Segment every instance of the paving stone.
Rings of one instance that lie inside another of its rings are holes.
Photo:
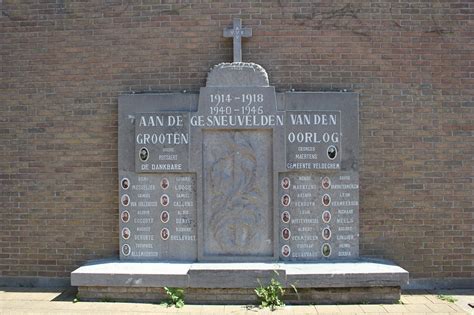
[[[383,306],[381,305],[360,305],[360,306],[365,313],[387,313],[387,312]]]
[[[433,311],[424,304],[407,304],[405,305],[409,312],[420,313],[430,313]],[[430,301],[429,303],[431,303]]]
[[[339,311],[339,309],[337,305],[316,305],[315,307],[316,311],[320,314],[337,314]]]
[[[404,306],[406,305],[395,304],[393,305],[383,305],[383,308],[389,313],[407,313],[408,311],[408,309]]]
[[[434,312],[440,313],[441,312],[451,313],[452,312],[460,311],[460,309],[456,310],[448,304],[436,304],[432,303],[434,304],[426,304],[426,306]]]
[[[358,305],[338,305],[338,307],[341,313],[342,313],[349,314],[347,313],[354,314],[359,314],[364,313],[363,309]]]
[[[267,314],[271,315],[284,314],[357,314],[378,313],[401,314],[473,314],[464,311],[454,303],[433,303],[427,298],[424,304],[409,304],[405,305],[395,304],[389,305],[385,304],[381,305],[320,305],[314,306],[310,305],[300,306],[289,305],[272,312],[268,309],[260,309],[256,306],[236,305],[193,305],[187,304],[182,310],[173,307],[167,308],[160,305],[147,303],[101,302],[84,302],[72,303],[72,296],[66,301],[39,300],[33,295],[43,296],[41,292],[30,292],[29,300],[24,300],[22,295],[14,295],[15,300],[2,298],[9,292],[0,292],[0,314],[7,314],[78,314],[82,315],[97,314],[171,314],[204,314],[208,315],[217,314]],[[467,300],[474,299],[474,291],[469,295],[466,291],[463,296]],[[58,296],[62,293],[58,292]]]
[[[423,295],[404,295],[402,298],[402,302],[406,304],[419,304],[432,303],[432,301],[425,296]]]

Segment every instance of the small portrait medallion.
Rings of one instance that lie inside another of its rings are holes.
[[[160,201],[161,205],[166,207],[166,205],[167,207],[169,203],[169,199],[168,195],[165,194],[161,196]]]
[[[331,231],[329,227],[325,227],[327,228],[324,228],[322,232],[322,236],[324,240],[329,240],[331,237]]]
[[[287,194],[286,194],[282,196],[281,201],[282,205],[286,207],[290,205],[291,201],[290,196]]]
[[[289,189],[291,184],[290,179],[288,177],[284,177],[281,182],[281,187],[286,190],[287,189]]]
[[[147,148],[143,147],[142,147],[139,152],[139,157],[142,162],[144,162],[148,160],[149,156],[149,152]]]
[[[125,239],[126,240],[130,238],[130,232],[129,228],[123,228],[122,231],[122,235],[123,239]]]
[[[162,211],[160,217],[161,222],[166,223],[169,221],[169,213],[166,211]]]
[[[124,194],[121,198],[121,202],[123,206],[128,206],[130,202],[130,199],[128,195],[126,194]]]
[[[123,222],[125,223],[129,222],[130,216],[129,212],[127,211],[122,211],[121,216],[122,223]]]
[[[328,194],[324,194],[322,198],[322,204],[325,206],[329,206],[331,202],[331,198]]]
[[[290,213],[288,211],[284,211],[281,215],[281,219],[283,223],[289,223],[290,221]]]
[[[328,147],[327,151],[327,155],[330,160],[334,160],[336,158],[337,154],[337,148],[333,145],[332,145]]]
[[[321,250],[324,257],[329,257],[331,254],[331,247],[328,243],[324,243],[326,244],[323,244]]]
[[[322,184],[321,184],[324,190],[325,189],[329,189],[331,185],[331,182],[329,177],[324,177],[322,180]]]
[[[161,239],[163,240],[167,240],[169,237],[169,230],[167,228],[163,228],[161,231],[160,236],[161,234]]]
[[[129,256],[131,251],[130,248],[131,247],[127,244],[124,244],[122,247],[122,254],[125,256]]]
[[[281,250],[282,256],[287,257],[290,255],[291,251],[290,247],[288,245],[284,245]]]
[[[326,210],[326,212],[325,210],[322,214],[322,219],[324,223],[329,223],[331,219],[331,214],[330,212]]]
[[[129,188],[130,184],[130,183],[128,178],[123,178],[121,182],[121,185],[122,189],[127,190]]]
[[[283,239],[285,240],[289,240],[291,236],[291,233],[289,229],[288,228],[284,228],[282,231],[282,235],[281,233]]]
[[[169,180],[167,178],[163,178],[160,183],[161,188],[164,190],[166,190],[169,186]]]

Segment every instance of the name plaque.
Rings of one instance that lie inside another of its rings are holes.
[[[120,221],[121,257],[128,259],[176,259],[195,260],[197,256],[196,244],[197,240],[196,231],[197,220],[195,190],[195,174],[169,173],[165,175],[151,176],[146,174],[124,173],[120,180],[120,190],[121,194],[120,207]],[[181,251],[175,251],[177,247]]]
[[[280,256],[281,260],[312,260],[324,258],[354,258],[358,256],[358,224],[356,215],[358,207],[358,175],[353,172],[329,172],[321,174],[293,173],[281,173],[279,177],[280,181],[279,195],[280,199],[280,243],[281,249]]]
[[[179,172],[188,171],[189,163],[189,144],[190,136],[189,113],[139,113],[136,119],[135,132],[135,158],[136,172],[164,172],[168,171],[175,172]]]
[[[340,111],[286,111],[286,160],[288,169],[320,169],[325,170],[340,169],[341,150],[340,146],[341,128],[341,115]]]

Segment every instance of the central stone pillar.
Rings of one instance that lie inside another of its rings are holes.
[[[223,131],[205,130],[203,134],[204,210],[204,251],[206,255],[213,256],[229,255],[234,256],[272,256],[273,221],[271,200],[272,192],[271,186],[272,172],[272,137],[271,130],[254,131],[250,130],[235,130]]]
[[[195,123],[193,132],[195,141],[202,144],[201,152],[202,172],[202,218],[200,243],[201,253],[200,261],[234,261],[239,258],[246,261],[258,261],[274,259],[274,248],[275,242],[273,200],[273,143],[275,120],[269,121],[268,115],[276,116],[276,100],[274,88],[269,86],[265,70],[258,65],[250,63],[235,62],[218,64],[208,75],[207,85],[201,89],[197,117],[203,117],[203,121]]]

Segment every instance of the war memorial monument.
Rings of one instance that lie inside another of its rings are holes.
[[[285,287],[296,286],[299,291],[299,295],[290,295],[287,299],[290,303],[329,302],[394,302],[400,298],[400,287],[408,282],[408,272],[387,260],[367,259],[359,256],[359,96],[352,92],[275,92],[262,65],[242,61],[241,52],[242,37],[251,37],[252,29],[243,27],[240,19],[234,19],[232,26],[224,30],[224,36],[233,39],[234,62],[216,64],[208,74],[206,86],[201,88],[199,93],[148,93],[119,96],[118,137],[118,161],[120,257],[89,262],[71,273],[71,284],[79,288],[79,298],[98,299],[105,296],[117,299],[156,300],[164,286],[185,288],[187,301],[210,303],[245,303],[253,300],[253,288],[276,277]]]

